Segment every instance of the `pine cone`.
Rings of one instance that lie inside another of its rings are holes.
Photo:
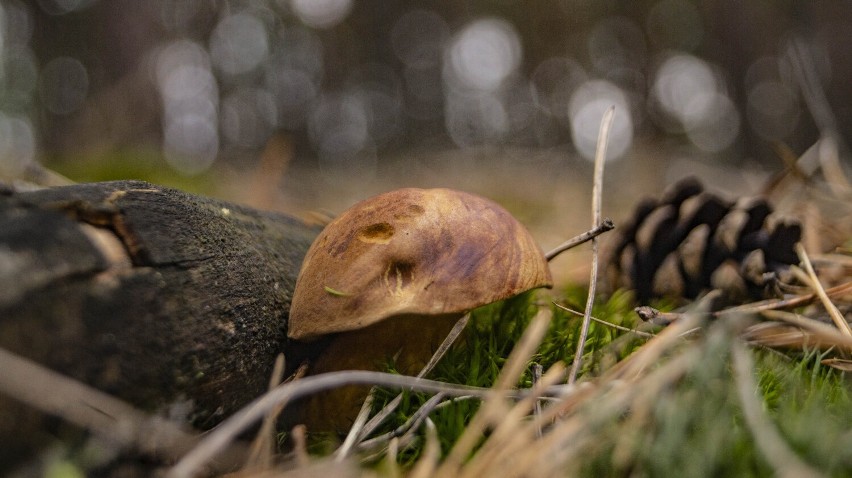
[[[679,181],[658,201],[647,199],[638,205],[630,223],[617,229],[606,250],[606,279],[610,288],[635,288],[637,302],[646,303],[654,297],[680,297],[691,299],[710,289],[720,289],[732,300],[756,299],[766,297],[767,293],[798,259],[794,249],[801,236],[802,228],[798,221],[777,216],[763,198],[744,198],[736,202],[729,202],[705,191],[695,178]]]

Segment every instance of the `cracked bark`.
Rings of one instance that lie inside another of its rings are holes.
[[[138,181],[122,181],[69,186],[32,191],[0,193],[0,346],[147,409],[171,415],[207,429],[264,391],[276,356],[286,348],[286,327],[291,296],[302,258],[319,229],[287,216],[263,212]],[[33,445],[44,431],[45,418],[0,395],[0,464]]]

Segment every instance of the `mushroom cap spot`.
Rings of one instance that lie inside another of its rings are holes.
[[[308,250],[298,277],[290,310],[288,336],[295,339],[310,339],[332,333],[360,329],[390,317],[409,314],[430,316],[459,313],[539,287],[551,287],[552,279],[544,254],[526,229],[507,211],[492,201],[472,194],[448,189],[425,189],[406,188],[385,193],[365,200],[353,206],[327,225]]]

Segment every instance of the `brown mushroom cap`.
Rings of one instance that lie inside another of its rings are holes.
[[[332,333],[360,329],[393,316],[406,315],[443,315],[459,313],[539,287],[551,287],[552,279],[544,255],[527,230],[501,206],[476,195],[448,189],[421,189],[407,188],[382,194],[356,204],[326,226],[307,252],[295,289],[290,312],[288,336],[295,339],[310,339]]]

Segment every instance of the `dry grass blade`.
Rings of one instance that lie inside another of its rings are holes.
[[[587,444],[596,439],[595,431],[609,423],[623,418],[624,412],[644,397],[648,401],[654,400],[664,388],[671,387],[701,358],[700,350],[692,348],[667,361],[649,374],[627,380],[602,377],[587,388],[572,396],[573,400],[568,400],[551,406],[542,416],[541,420],[556,421],[542,439],[530,440],[531,433],[516,433],[517,439],[507,444],[501,457],[492,463],[489,475],[499,475],[509,477],[538,476],[565,476],[567,466],[582,463],[581,455]],[[566,415],[581,406],[594,403],[594,406],[583,412]]]
[[[0,348],[0,392],[40,411],[60,418],[90,431],[120,449],[137,451],[143,454],[175,459],[193,447],[199,441],[195,435],[162,418],[149,415],[118,399],[46,368],[29,360]],[[243,449],[233,449],[219,457],[219,462],[234,465],[242,461]]]
[[[250,449],[249,456],[246,462],[245,468],[250,468],[260,469],[269,468],[273,462],[273,456],[275,452],[275,430],[276,420],[282,408],[278,407],[270,412],[263,420],[261,427]],[[269,390],[273,389],[279,385],[283,379],[285,359],[283,354],[279,354],[276,359],[270,379]]]
[[[814,478],[824,476],[802,461],[781,437],[769,419],[762,412],[762,401],[757,395],[757,386],[754,379],[754,364],[748,351],[738,341],[732,345],[732,356],[738,395],[741,403],[745,420],[758,448],[775,471],[776,476],[788,478]]]
[[[819,297],[816,293],[791,297],[786,299],[773,299],[755,302],[725,309],[713,314],[719,316],[726,314],[737,314],[758,313],[770,310],[787,309],[807,305]],[[829,297],[841,297],[852,292],[852,282],[848,282],[823,291]]]
[[[391,439],[389,443],[388,450],[385,456],[386,470],[385,468],[386,473],[389,478],[397,478],[401,475],[397,461],[399,446],[400,448],[400,439],[395,437],[396,438]]]
[[[593,227],[598,227],[601,223],[601,210],[604,166],[609,135],[615,112],[615,107],[611,106],[604,113],[601,123],[596,150],[594,172],[592,205]],[[572,384],[576,381],[577,375],[582,364],[582,359],[591,319],[590,318],[593,304],[595,299],[598,270],[598,246],[596,238],[592,238],[592,261],[588,294],[584,319],[579,340],[568,378],[568,383]]]
[[[775,348],[802,349],[820,345],[820,341],[815,338],[814,334],[799,327],[783,323],[773,322],[762,322],[749,327],[743,332],[742,339],[746,340],[748,344],[765,346],[772,350]]]
[[[796,314],[784,311],[765,311],[761,315],[771,320],[780,321],[798,327],[809,333],[812,339],[808,344],[815,345],[821,345],[825,347],[838,347],[847,350],[852,350],[852,339],[839,331],[834,327],[812,319]]]
[[[824,359],[820,362],[824,365],[840,370],[844,372],[852,372],[852,360],[836,358],[831,358],[829,359]]]
[[[524,426],[523,421],[530,413],[538,401],[539,393],[564,379],[565,369],[563,364],[557,363],[546,372],[531,394],[520,401],[503,416],[499,423],[483,445],[465,466],[460,477],[471,477],[488,476],[491,464],[506,452],[507,444],[518,439],[519,434],[525,434],[527,440],[532,441],[539,437],[541,426]]]
[[[461,465],[481,439],[485,430],[503,418],[508,407],[501,398],[503,393],[515,384],[526,366],[529,359],[533,354],[543,338],[551,319],[551,312],[543,308],[533,319],[517,345],[512,350],[495,384],[490,390],[489,395],[457,441],[440,468],[436,471],[436,476],[458,476]]]
[[[852,337],[852,330],[843,316],[827,295],[825,290],[817,277],[813,267],[803,246],[800,243],[796,245],[796,251],[807,273],[810,278],[811,286],[820,299],[823,305],[828,312],[838,329],[846,336]]]
[[[469,312],[459,319],[427,363],[416,376],[419,378],[423,377],[431,371],[444,356],[466,327],[470,319]],[[398,407],[402,399],[402,394],[395,397],[365,425],[358,435],[359,441],[363,440],[373,432]]]
[[[852,186],[847,178],[843,167],[838,149],[838,145],[835,137],[829,136],[825,136],[819,142],[819,151],[820,165],[823,171],[823,175],[828,183],[834,194],[838,197],[850,197],[852,194]]]
[[[301,424],[294,427],[291,431],[291,437],[293,445],[295,460],[298,467],[307,467],[310,463],[310,456],[307,450],[307,427]]]
[[[273,469],[249,475],[244,478],[310,478],[323,477],[346,478],[357,478],[363,476],[363,472],[359,470],[356,464],[351,462],[338,463],[330,460],[314,460],[304,467],[289,470]],[[229,474],[227,478],[231,478]]]
[[[426,434],[426,444],[423,453],[421,457],[411,471],[408,478],[429,478],[433,475],[438,463],[440,456],[440,444],[438,439],[436,427],[432,421],[427,417],[425,420]]]
[[[335,454],[335,461],[342,462],[348,455],[360,436],[370,414],[377,388],[373,387],[370,390],[362,405],[344,442]]]

